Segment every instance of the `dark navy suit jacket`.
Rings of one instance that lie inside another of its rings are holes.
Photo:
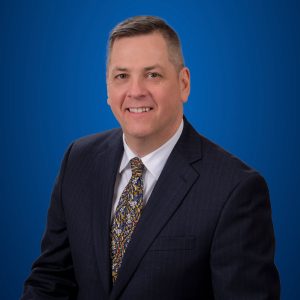
[[[46,230],[42,243],[42,253],[33,266],[31,274],[26,282],[22,300],[36,299],[121,300],[149,299],[168,300],[182,299],[223,300],[279,300],[279,278],[274,262],[274,239],[268,190],[264,179],[255,171],[196,132],[185,119],[184,129],[162,172],[138,223],[124,257],[117,282],[112,287],[110,265],[110,219],[115,180],[123,152],[122,131],[118,129],[80,139],[72,144],[65,155],[53,192],[49,210]]]

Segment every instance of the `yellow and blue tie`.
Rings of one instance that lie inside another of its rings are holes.
[[[111,229],[111,248],[112,270],[112,279],[113,283],[116,281],[123,257],[137,223],[140,217],[143,206],[143,174],[144,166],[141,160],[137,157],[130,160],[132,175],[120,198],[120,200],[117,206]]]

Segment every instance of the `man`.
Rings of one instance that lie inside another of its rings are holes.
[[[274,262],[274,239],[268,191],[264,179],[255,171],[197,133],[183,116],[183,103],[187,101],[190,90],[190,72],[184,65],[179,39],[174,31],[161,19],[154,17],[139,17],[126,20],[115,27],[110,36],[107,63],[107,80],[108,102],[122,129],[113,130],[81,139],[71,145],[65,155],[54,189],[48,214],[47,228],[42,243],[42,254],[33,266],[31,275],[26,282],[22,299],[76,299],[80,300],[107,299],[175,299],[274,300],[279,299],[279,278]]]

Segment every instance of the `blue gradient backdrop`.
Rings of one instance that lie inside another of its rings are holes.
[[[300,1],[253,0],[169,1],[156,0],[150,1],[101,1],[91,0],[79,1],[51,0],[1,1],[0,5],[0,30],[1,34],[0,55],[1,144],[0,149],[1,199],[0,300],[17,299],[21,292],[23,282],[29,272],[31,264],[38,254],[52,187],[63,153],[70,142],[81,136],[118,126],[106,104],[105,69],[105,51],[108,32],[116,23],[130,16],[140,14],[150,14],[162,16],[177,30],[182,40],[186,63],[190,67],[192,79],[192,92],[185,109],[186,116],[199,131],[257,169],[265,176],[270,188],[277,245],[276,259],[282,282],[282,300],[300,299],[300,279],[299,172],[300,149],[299,145],[300,55]]]

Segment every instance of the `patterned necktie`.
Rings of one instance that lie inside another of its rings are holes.
[[[111,248],[112,270],[112,279],[114,283],[117,278],[119,269],[121,265],[123,256],[130,241],[131,236],[140,217],[143,206],[143,177],[142,177],[144,166],[141,160],[137,157],[130,160],[132,174],[131,178],[124,190],[120,198],[120,200],[117,206],[111,229]]]

